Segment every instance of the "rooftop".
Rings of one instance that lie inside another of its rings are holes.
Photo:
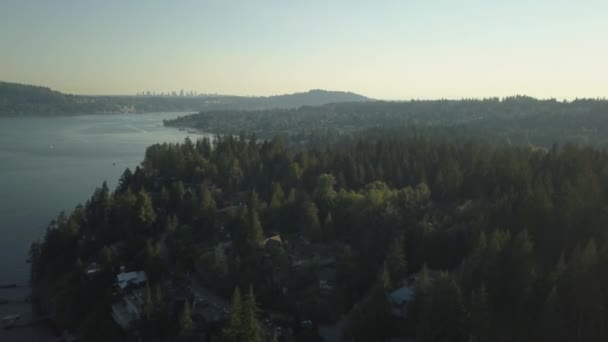
[[[116,282],[118,286],[122,289],[124,289],[131,284],[138,285],[145,283],[147,280],[147,278],[144,271],[138,271],[134,272],[122,272],[116,275]]]
[[[391,302],[398,305],[402,305],[410,301],[414,298],[414,292],[413,290],[409,288],[404,286],[392,292],[389,296],[391,300]]]

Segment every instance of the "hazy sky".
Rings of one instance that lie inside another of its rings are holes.
[[[324,0],[237,1],[75,0],[0,0],[0,80],[44,85],[66,92],[86,94],[132,94],[145,90],[165,91],[184,89],[202,92],[256,95],[286,93],[317,88],[352,91],[373,97],[389,99],[478,97],[523,94],[539,97],[603,97],[608,95],[608,0],[514,0],[392,1]]]

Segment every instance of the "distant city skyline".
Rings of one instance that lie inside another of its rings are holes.
[[[608,46],[605,42],[608,31],[608,0],[552,0],[495,2],[478,0],[378,1],[312,1],[292,2],[273,0],[249,1],[189,0],[169,2],[157,0],[139,1],[68,1],[3,0],[0,6],[0,80],[45,86],[66,93],[90,95],[134,95],[148,90],[162,92],[186,89],[202,93],[254,96],[265,96],[319,89],[350,91],[378,99],[477,98],[523,94],[540,98],[571,99],[585,97],[604,97],[608,95]]]
[[[165,91],[146,90],[144,91],[138,92],[134,95],[139,96],[162,96],[181,97],[188,96],[192,97],[193,96],[206,95],[208,94],[198,92],[193,90],[189,90],[179,89],[181,90]]]

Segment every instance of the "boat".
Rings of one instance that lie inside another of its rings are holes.
[[[4,329],[8,329],[13,327],[16,323],[19,319],[20,321],[21,315],[19,314],[13,314],[5,316],[2,319],[2,325]]]

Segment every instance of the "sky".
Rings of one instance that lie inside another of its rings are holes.
[[[475,98],[521,94],[544,98],[607,97],[608,90],[608,0],[518,0],[502,1],[478,0],[370,1],[348,0],[253,0],[249,1],[223,0],[162,1],[158,0],[0,0],[0,80],[47,86],[63,92],[79,94],[133,94],[147,90],[159,92],[189,90],[200,92],[242,95],[273,95],[319,89],[351,91],[379,99]]]

